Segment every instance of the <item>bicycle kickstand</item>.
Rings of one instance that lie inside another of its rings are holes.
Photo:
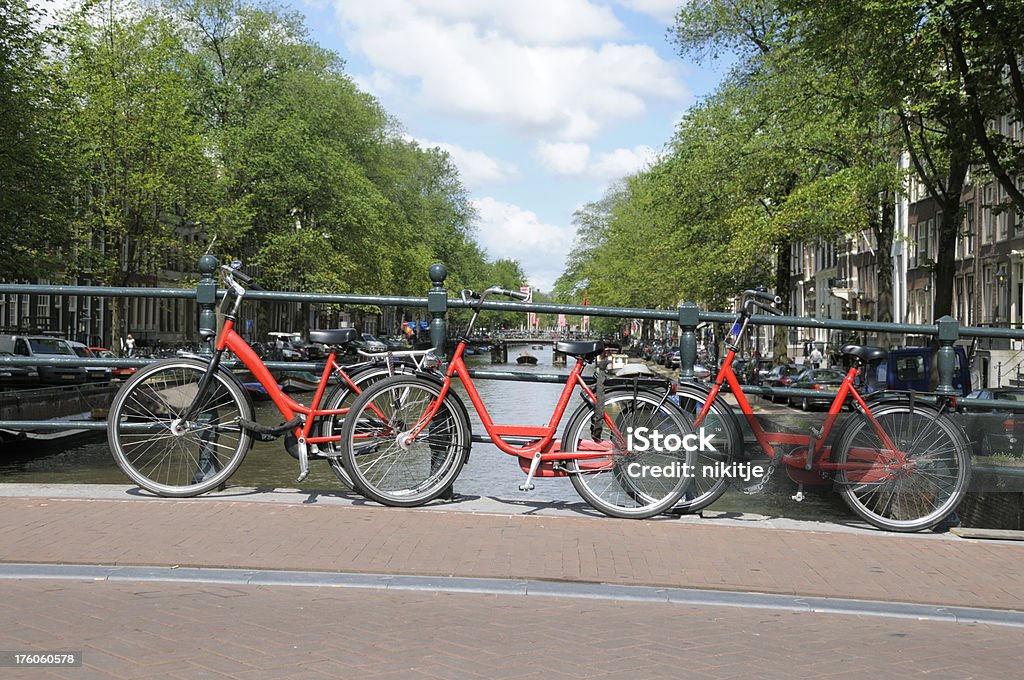
[[[300,473],[297,482],[301,483],[306,479],[309,473],[308,450],[308,446],[304,438],[299,438],[297,444],[300,468]]]
[[[519,486],[519,491],[530,491],[536,487],[532,482],[533,479],[541,462],[542,454],[538,451],[532,458],[527,478],[525,482]]]

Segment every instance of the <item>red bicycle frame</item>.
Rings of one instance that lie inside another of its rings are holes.
[[[450,389],[452,378],[457,376],[463,383],[471,402],[492,442],[497,448],[505,453],[519,457],[521,466],[525,470],[530,467],[530,462],[539,455],[540,468],[534,467],[536,476],[566,476],[565,472],[554,468],[553,462],[574,459],[591,459],[607,457],[608,443],[583,445],[582,450],[570,452],[560,450],[560,443],[554,437],[574,390],[577,385],[589,399],[596,402],[596,396],[581,378],[584,362],[578,360],[564,385],[553,413],[546,426],[524,426],[495,424],[473,382],[463,358],[466,343],[463,339],[458,344],[453,357],[447,368],[441,392],[433,401],[425,413],[411,430],[413,437],[417,436],[431,421]],[[536,441],[519,446],[504,441],[504,436],[528,438]],[[613,433],[622,436],[606,413],[605,423]]]
[[[349,409],[318,409],[319,405],[326,388],[331,372],[335,371],[351,388],[356,389],[355,385],[337,362],[335,352],[330,352],[310,406],[305,406],[290,398],[282,389],[258,355],[234,329],[234,319],[227,318],[216,342],[217,351],[229,350],[237,356],[265,389],[270,398],[288,422],[298,414],[307,416],[302,426],[295,429],[296,436],[310,444],[340,441],[340,436],[328,436],[308,437],[316,418],[329,415],[345,415]]]
[[[830,446],[826,445],[826,440],[848,397],[852,395],[870,421],[886,451],[857,451],[862,455],[879,457],[879,462],[899,468],[907,465],[906,455],[896,447],[871,413],[870,407],[856,390],[854,381],[860,370],[854,365],[850,368],[832,402],[821,430],[809,435],[765,431],[753,412],[732,367],[736,349],[729,349],[708,396],[695,421],[694,427],[699,427],[725,384],[729,387],[761,448],[772,459],[777,455],[773,445],[788,445],[805,446],[785,455],[780,459],[788,466],[808,470],[815,469],[825,471],[861,471],[876,468],[877,463],[861,462],[840,464],[829,461]]]

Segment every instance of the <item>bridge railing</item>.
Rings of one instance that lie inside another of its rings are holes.
[[[952,394],[956,355],[953,348],[958,340],[973,338],[1004,338],[1024,340],[1024,329],[963,327],[956,320],[948,316],[924,325],[795,317],[753,316],[749,323],[761,325],[929,336],[937,338],[938,392]],[[685,303],[675,310],[609,307],[489,300],[482,304],[484,310],[523,312],[674,322],[679,325],[681,365],[678,378],[683,381],[695,380],[693,367],[697,356],[697,329],[700,324],[710,322],[731,324],[736,318],[732,313],[700,311],[695,304]],[[435,264],[428,270],[431,286],[424,297],[309,293],[282,291],[248,291],[245,298],[254,302],[281,301],[350,305],[399,306],[409,308],[427,308],[431,343],[438,352],[443,352],[448,340],[448,310],[471,308],[475,303],[451,297],[445,287],[447,271],[444,265]],[[218,290],[216,277],[218,262],[213,256],[205,256],[199,261],[200,279],[195,288],[159,288],[45,285],[0,283],[0,294],[38,294],[56,296],[89,296],[111,298],[195,299],[199,307],[199,330],[216,331],[216,305],[223,292]],[[44,365],[140,367],[156,360],[143,358],[110,359],[48,356],[40,357],[0,356],[0,369],[6,365]],[[73,428],[105,429],[105,421],[0,420],[0,430],[57,430]],[[564,375],[488,370],[471,371],[475,378],[557,383],[564,382]],[[790,388],[772,389],[744,386],[748,392],[789,396],[815,396],[817,392]],[[321,362],[268,362],[267,366],[274,369],[315,370],[323,367]],[[974,404],[981,408],[1024,409],[1019,402],[976,400]]]

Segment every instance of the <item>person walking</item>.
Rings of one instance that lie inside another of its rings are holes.
[[[823,358],[821,351],[815,346],[812,350],[808,358],[812,368],[816,369],[820,367],[821,362]]]
[[[135,341],[132,334],[128,334],[125,341],[126,353],[127,357],[133,357],[135,349]]]

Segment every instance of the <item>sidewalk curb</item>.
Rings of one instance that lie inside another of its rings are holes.
[[[965,607],[920,605],[911,603],[814,597],[712,590],[510,579],[319,572],[241,569],[29,564],[0,564],[0,580],[59,580],[173,583],[200,583],[243,586],[348,588],[395,591],[418,591],[507,596],[548,597],[673,604],[686,606],[752,608],[802,613],[819,613],[934,621],[973,625],[980,624],[1024,628],[1024,612]]]

